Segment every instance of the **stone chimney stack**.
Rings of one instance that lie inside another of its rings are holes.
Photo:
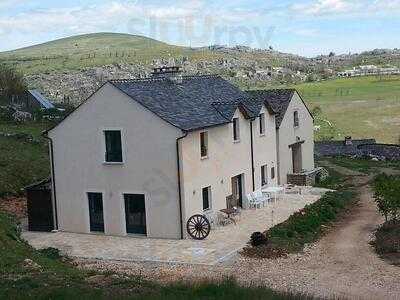
[[[345,138],[345,142],[344,142],[346,146],[349,146],[353,144],[352,139],[352,137],[350,136],[346,136]]]
[[[176,66],[166,66],[162,67],[158,67],[153,69],[152,76],[155,78],[165,78],[169,80],[174,83],[182,83],[182,72],[180,67]]]

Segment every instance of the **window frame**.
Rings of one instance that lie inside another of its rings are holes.
[[[260,113],[259,116],[259,132],[260,136],[264,136],[266,132],[266,122],[265,113]]]
[[[208,131],[201,131],[199,135],[200,143],[200,155],[201,159],[205,159],[208,158],[209,152],[208,134]],[[203,149],[205,149],[205,153],[204,154]]]
[[[299,112],[298,110],[294,110],[293,115],[293,127],[296,128],[300,126]]]
[[[103,159],[103,164],[108,165],[120,165],[125,163],[125,137],[123,128],[117,128],[112,127],[108,128],[103,128],[102,131],[102,137],[103,151],[102,155]],[[106,132],[110,132],[111,131],[119,131],[120,133],[121,153],[121,161],[107,161],[107,149]]]
[[[202,205],[203,211],[210,211],[212,208],[212,195],[211,186],[207,186],[202,188]],[[207,195],[208,207],[205,208],[204,205],[205,204],[204,199],[205,201],[204,195],[204,191],[207,190]]]
[[[240,124],[239,119],[238,117],[234,117],[232,120],[232,128],[233,140],[235,143],[240,142]]]

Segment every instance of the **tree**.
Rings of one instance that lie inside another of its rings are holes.
[[[22,94],[27,88],[24,79],[23,74],[17,71],[13,68],[5,65],[0,65],[0,100],[4,101],[7,103],[9,103],[12,97],[16,95]]]
[[[329,55],[329,57],[334,57],[335,55],[335,53],[334,52],[330,52]]]

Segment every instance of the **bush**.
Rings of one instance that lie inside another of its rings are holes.
[[[252,246],[258,246],[266,242],[266,237],[263,233],[259,232],[254,232],[251,236],[250,242]]]
[[[386,221],[390,220],[388,219],[398,220],[400,212],[400,176],[387,175],[383,173],[376,176],[373,183],[374,197],[379,212],[384,216]]]
[[[53,259],[57,259],[61,258],[60,250],[55,248],[49,247],[47,248],[46,248],[39,250],[40,253],[48,258]]]

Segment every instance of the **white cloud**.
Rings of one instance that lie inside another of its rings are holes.
[[[388,13],[395,14],[400,12],[400,0],[316,0],[292,5],[291,4],[290,10],[296,14],[310,16],[329,16],[334,17],[356,15],[371,15],[383,13]]]

